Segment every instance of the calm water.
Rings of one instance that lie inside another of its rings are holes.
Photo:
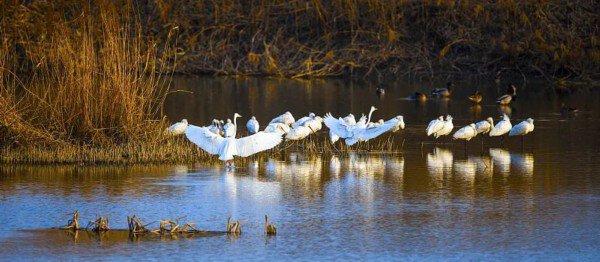
[[[457,127],[487,116],[499,117],[500,109],[489,101],[503,91],[494,85],[481,83],[460,84],[453,100],[419,104],[401,99],[414,90],[424,90],[432,84],[390,83],[385,98],[375,97],[372,85],[332,80],[296,81],[246,79],[181,78],[174,83],[181,90],[168,99],[167,114],[173,119],[186,118],[193,124],[206,125],[213,118],[228,118],[236,111],[243,115],[242,123],[254,114],[262,124],[287,109],[298,118],[310,111],[320,114],[331,111],[335,115],[366,112],[371,104],[381,109],[374,114],[375,119],[404,115],[408,128],[392,137],[395,144],[405,142],[402,150],[393,154],[353,153],[347,156],[308,156],[298,152],[261,156],[230,172],[218,165],[103,167],[57,166],[0,166],[0,260],[128,259],[161,260],[177,257],[184,260],[285,259],[314,260],[349,259],[398,260],[446,259],[543,260],[597,260],[600,255],[600,119],[599,92],[580,93],[567,99],[559,99],[541,86],[529,85],[510,109],[514,124],[529,116],[536,119],[536,128],[523,147],[518,139],[500,140],[491,139],[471,141],[467,151],[461,143],[422,144],[425,125],[439,114],[452,113]],[[75,208],[80,211],[83,224],[99,215],[109,216],[111,228],[126,228],[126,215],[136,214],[148,222],[169,218],[195,222],[200,229],[224,230],[227,216],[242,220],[243,234],[239,237],[219,236],[203,238],[130,241],[125,234],[114,232],[101,237],[82,233],[76,237],[63,232],[43,229],[63,225]],[[488,103],[476,108],[463,99],[478,87],[487,94]],[[268,214],[279,228],[277,237],[264,237],[263,214]],[[577,116],[559,114],[561,101],[576,105],[583,110]]]

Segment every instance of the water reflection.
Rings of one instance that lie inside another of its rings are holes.
[[[437,179],[442,179],[445,175],[450,175],[452,171],[453,161],[453,154],[450,150],[442,148],[437,147],[434,148],[432,153],[427,153],[427,167],[429,174],[433,177]]]
[[[489,148],[489,153],[492,159],[494,165],[500,174],[505,175],[509,174],[510,170],[510,167],[511,159],[509,151],[499,148]]]

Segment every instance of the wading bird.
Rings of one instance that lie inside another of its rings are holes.
[[[516,91],[517,89],[515,85],[514,84],[510,84],[508,87],[505,95],[499,97],[496,102],[501,105],[507,105],[509,104],[515,99],[516,95]]]
[[[185,132],[187,139],[208,153],[214,155],[218,155],[220,160],[225,161],[228,165],[233,166],[232,161],[235,156],[246,157],[259,152],[270,149],[282,142],[282,136],[278,133],[259,132],[253,135],[237,139],[235,138],[236,130],[236,119],[241,116],[235,113],[233,124],[225,126],[225,137],[213,133],[206,127],[201,127],[190,125]]]
[[[288,111],[283,114],[273,119],[269,122],[269,124],[278,123],[282,123],[289,126],[293,124],[295,121],[295,120],[292,114]]]
[[[181,121],[174,124],[169,127],[168,126],[167,133],[176,136],[174,135],[179,135],[184,134],[188,126],[188,122],[187,119],[182,119]]]
[[[453,139],[459,139],[463,140],[468,141],[475,137],[477,134],[476,125],[473,123],[461,128],[454,133],[453,135]]]
[[[259,123],[256,118],[255,116],[252,116],[250,120],[247,122],[246,126],[249,134],[254,134],[258,132],[259,130]]]
[[[502,120],[500,121],[490,130],[489,135],[491,137],[497,136],[501,136],[507,133],[511,130],[512,126],[512,125],[509,118],[506,114],[503,114]]]
[[[384,122],[381,126],[377,127],[367,128],[366,124],[366,120],[360,121],[355,125],[346,125],[344,121],[340,121],[340,119],[336,119],[328,113],[324,120],[325,125],[329,128],[331,132],[340,138],[344,139],[346,145],[351,146],[359,142],[364,142],[377,137],[384,133],[392,130],[398,126],[404,126],[402,116],[398,116]]]
[[[534,120],[531,118],[527,118],[527,119],[523,121],[511,128],[509,132],[509,136],[521,136],[522,138],[522,144],[524,144],[524,136],[533,131],[534,129]]]
[[[443,128],[444,124],[444,120],[443,116],[439,116],[438,118],[431,121],[426,129],[427,136],[434,134]]]
[[[356,121],[354,115],[350,113],[346,117],[337,119],[346,126],[351,126],[356,125]],[[337,135],[330,129],[329,134],[330,140],[332,144],[333,144],[338,141],[340,137]]]
[[[494,125],[494,123],[493,118],[489,117],[486,120],[480,121],[475,124],[476,128],[477,134],[485,134],[489,132],[492,128]]]
[[[221,134],[220,120],[214,119],[212,120],[212,124],[208,127],[209,131],[210,131],[215,134]]]
[[[454,119],[449,115],[447,115],[442,128],[434,134],[434,135],[436,139],[442,136],[444,136],[450,134],[452,131],[454,126],[452,120]]]

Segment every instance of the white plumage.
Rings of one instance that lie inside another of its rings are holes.
[[[291,129],[290,132],[287,133],[285,137],[288,140],[299,140],[303,139],[307,137],[311,134],[311,130],[309,127],[305,126],[298,126],[298,127]]]
[[[272,121],[268,123],[270,124],[277,123],[282,123],[289,126],[290,125],[292,125],[295,121],[295,120],[292,114],[288,111],[283,114],[271,120]]]
[[[289,125],[282,123],[277,122],[275,123],[271,123],[266,127],[265,128],[264,132],[271,133],[277,133],[281,135],[286,134],[291,130]]]
[[[351,125],[342,119],[336,119],[328,113],[324,120],[325,125],[330,129],[330,138],[334,138],[337,137],[345,139],[346,144],[350,146],[360,141],[367,141],[376,137],[386,132],[391,130],[397,126],[399,126],[403,116],[398,116],[385,122],[380,126],[377,127],[367,128],[367,120],[366,119],[359,121],[355,125]]]
[[[487,119],[476,123],[475,125],[476,127],[477,134],[485,134],[489,132],[492,128],[494,125],[493,118],[489,117]]]
[[[167,132],[168,134],[175,135],[179,135],[184,134],[187,127],[188,127],[188,123],[187,119],[182,119],[181,121],[174,124],[169,127],[168,126]]]
[[[503,119],[500,121],[493,127],[489,133],[489,136],[493,137],[494,136],[501,136],[507,133],[511,130],[512,126],[512,125],[509,118],[506,114],[503,114]]]
[[[533,119],[532,118],[528,118],[511,128],[509,132],[509,136],[515,136],[519,135],[523,136],[533,131],[534,129]]]
[[[444,121],[443,116],[439,116],[438,118],[431,121],[430,122],[426,130],[427,134],[427,136],[429,136],[436,133],[443,128],[444,124]]]
[[[452,131],[454,126],[452,121],[453,119],[449,114],[448,116],[447,114],[446,119],[443,123],[443,127],[438,131],[434,134],[434,135],[436,139],[442,136],[444,136],[450,134]]]
[[[453,135],[453,139],[459,139],[468,141],[477,135],[476,125],[472,123],[456,131]]]
[[[273,133],[259,132],[253,135],[237,139],[234,137],[223,137],[210,131],[205,127],[201,127],[190,125],[186,130],[185,134],[188,139],[189,140],[208,153],[214,155],[219,155],[219,159],[223,161],[233,160],[234,156],[246,157],[259,152],[270,149],[281,143],[282,139],[278,133]]]
[[[247,129],[249,134],[253,134],[257,133],[260,129],[259,130],[260,125],[255,116],[252,116],[251,119],[249,119],[246,125]]]
[[[216,119],[213,119],[212,124],[208,127],[209,131],[210,131],[215,134],[221,134],[220,121]]]
[[[317,116],[313,113],[309,113],[309,115],[301,118],[292,124],[292,128],[295,128],[304,125],[304,123],[315,118]]]

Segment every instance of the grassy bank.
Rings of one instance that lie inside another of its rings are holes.
[[[600,47],[596,11],[599,7],[597,1],[522,1],[506,0],[484,3],[477,1],[388,1],[381,0],[333,1],[243,1],[161,0],[152,1],[1,1],[0,6],[0,142],[3,162],[81,162],[125,162],[186,161],[202,158],[191,146],[180,144],[162,133],[168,122],[163,115],[164,100],[169,92],[171,73],[205,73],[294,77],[350,76],[355,77],[418,76],[446,78],[457,75],[500,77],[511,75],[542,78],[550,81],[577,80],[595,82],[599,79]]]

